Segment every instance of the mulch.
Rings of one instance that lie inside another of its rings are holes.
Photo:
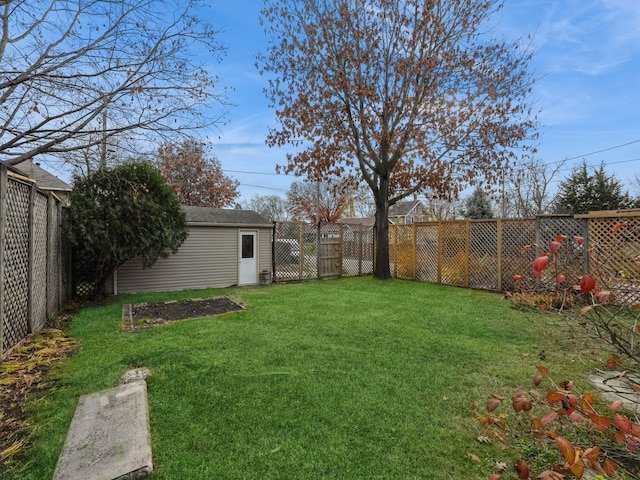
[[[218,315],[230,312],[247,309],[245,305],[238,300],[228,296],[221,296],[203,299],[200,298],[166,302],[130,304],[123,306],[123,331],[134,331],[144,328],[189,319]]]

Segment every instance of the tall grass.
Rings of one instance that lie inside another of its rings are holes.
[[[400,280],[378,281],[368,277],[256,288],[144,294],[115,297],[107,305],[85,309],[74,318],[70,334],[82,342],[81,351],[59,371],[58,389],[30,404],[35,430],[25,466],[7,473],[7,478],[36,479],[51,478],[79,395],[114,386],[122,372],[139,365],[151,369],[148,386],[155,479],[372,479],[486,479],[495,461],[509,462],[512,452],[498,445],[479,445],[479,428],[469,409],[473,400],[484,401],[491,392],[510,395],[517,386],[527,387],[543,354],[545,365],[575,377],[592,365],[590,357],[567,350],[561,329],[550,317],[533,315],[513,310],[495,294]],[[126,334],[119,330],[122,303],[210,296],[222,293],[232,295],[249,305],[246,311],[170,324]],[[481,462],[472,461],[470,453],[480,456]]]

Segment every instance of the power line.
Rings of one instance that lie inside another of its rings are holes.
[[[238,184],[241,186],[242,186],[258,188],[277,191],[285,192],[289,191],[286,189],[279,188],[273,187],[269,187],[257,185],[242,183]]]
[[[279,176],[280,174],[272,172],[260,172],[246,171],[232,170],[224,169],[222,170],[226,173],[234,173],[247,174],[262,175],[266,175]]]
[[[636,143],[640,143],[640,138],[626,143],[617,145],[603,149],[572,157],[570,157],[560,160],[554,162],[550,162],[545,165],[551,165],[558,164],[563,162],[577,159],[597,154],[628,146]]]
[[[627,163],[636,162],[640,162],[640,158],[635,158],[631,159],[623,160],[612,162],[602,162],[604,166],[608,166]],[[565,168],[560,169],[557,171],[568,171],[573,169],[570,167]],[[596,167],[596,165],[586,165],[589,167]]]

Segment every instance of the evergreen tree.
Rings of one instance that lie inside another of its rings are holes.
[[[591,211],[614,210],[637,207],[637,202],[630,197],[627,192],[623,192],[622,183],[612,175],[607,175],[602,164],[598,169],[594,168],[593,173],[589,172],[586,161],[581,166],[574,169],[570,176],[560,183],[558,198],[555,203],[554,211],[558,213],[585,214]]]
[[[478,186],[471,195],[465,200],[465,207],[461,213],[465,218],[474,219],[482,219],[493,218],[493,213],[490,200],[485,192]]]
[[[121,265],[128,260],[139,257],[145,268],[151,267],[159,257],[167,257],[170,251],[175,253],[187,236],[185,216],[176,195],[166,183],[158,170],[147,163],[127,163],[112,169],[102,168],[84,178],[76,178],[69,199],[71,205],[65,227],[66,233],[74,252],[74,264],[91,265],[91,273],[81,272],[81,280],[94,285],[93,295],[99,294],[110,275]]]

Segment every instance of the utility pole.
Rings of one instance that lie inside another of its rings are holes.
[[[102,136],[101,149],[100,168],[107,168],[107,130],[106,126],[107,118],[107,109],[105,104],[102,113]]]

